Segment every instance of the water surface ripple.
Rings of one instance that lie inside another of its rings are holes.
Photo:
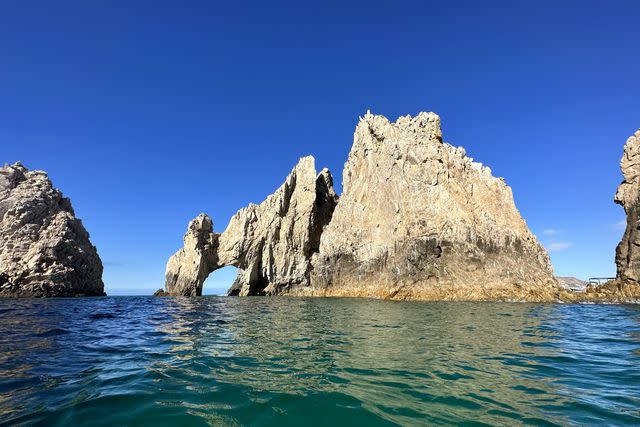
[[[0,424],[87,425],[334,425],[422,425],[454,424],[481,425],[640,425],[640,306],[405,302],[352,299],[261,297],[235,298],[212,297],[192,298],[110,297],[102,298],[0,300]]]

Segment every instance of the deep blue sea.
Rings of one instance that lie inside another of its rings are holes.
[[[354,299],[263,297],[211,297],[189,298],[109,297],[66,299],[0,299],[0,424],[135,426],[264,425],[344,426],[363,425],[640,425],[640,306],[625,305],[567,305],[500,303],[453,303],[407,302]]]

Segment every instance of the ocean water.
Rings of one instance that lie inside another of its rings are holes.
[[[0,300],[0,423],[8,425],[182,425],[273,425],[337,426],[346,425],[640,425],[640,307],[628,305],[580,305],[406,302],[353,299],[262,297],[235,298],[217,297],[185,298],[109,297],[101,298]]]

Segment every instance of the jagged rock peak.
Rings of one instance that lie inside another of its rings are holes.
[[[196,222],[197,238],[185,238],[185,246],[171,257],[167,265],[166,278],[166,292],[175,295],[201,295],[202,284],[210,272],[230,264],[238,268],[238,276],[228,293],[232,295],[281,294],[292,288],[309,286],[310,262],[312,255],[318,251],[321,232],[330,220],[337,198],[333,189],[333,181],[328,169],[316,174],[314,157],[308,156],[301,158],[280,187],[260,204],[251,204],[239,210],[231,219],[225,231],[219,235],[210,230],[204,218]]]
[[[627,218],[627,225],[621,241],[617,247],[616,254],[617,277],[623,281],[640,282],[640,236],[638,229],[640,218],[640,129],[626,141],[620,165],[624,179],[617,189],[614,201],[624,207]]]
[[[382,136],[390,132],[410,132],[417,133],[441,140],[442,136],[440,125],[441,123],[440,118],[436,113],[430,112],[421,112],[413,118],[411,115],[401,116],[395,122],[391,123],[385,116],[373,114],[368,110],[364,117],[361,117],[357,129],[363,124],[368,127],[370,132],[375,135]]]
[[[0,168],[0,296],[14,297],[87,296],[103,295],[102,264],[95,247],[91,244],[88,234],[80,220],[76,218],[70,200],[64,197],[60,191],[54,188],[46,173],[42,171],[31,171],[19,162]]]
[[[515,206],[511,190],[502,179],[493,177],[490,169],[466,156],[466,151],[443,142],[439,116],[433,113],[421,113],[414,117],[402,116],[394,124],[384,117],[367,112],[357,125],[354,135],[354,143],[343,171],[343,192],[329,224],[322,235],[319,254],[314,258],[312,280],[314,294],[436,299],[551,299],[557,287],[548,255],[530,231]]]

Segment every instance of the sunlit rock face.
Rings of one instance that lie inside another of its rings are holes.
[[[208,274],[219,268],[230,265],[238,267],[237,278],[229,291],[229,295],[265,295],[287,293],[293,288],[309,287],[312,254],[318,251],[320,238],[323,229],[330,220],[337,200],[333,187],[332,177],[327,169],[316,174],[314,158],[309,156],[301,159],[280,187],[258,205],[252,204],[240,210],[232,217],[226,230],[222,234],[214,233],[211,218],[202,214],[191,222],[184,240],[184,247],[171,257],[167,265],[166,276],[166,291],[173,295],[202,295],[202,285]]]
[[[166,291],[174,295],[200,295],[205,278],[213,270],[229,264],[238,267],[237,279],[229,291],[230,295],[290,294],[298,295],[361,296],[385,298],[456,300],[516,300],[545,301],[556,300],[563,291],[555,280],[548,255],[530,231],[515,206],[511,190],[502,179],[493,177],[490,170],[466,156],[465,150],[443,143],[439,117],[433,113],[421,113],[415,117],[405,116],[392,123],[384,117],[367,113],[357,126],[353,145],[343,172],[343,193],[338,202],[328,170],[317,175],[312,157],[303,157],[278,190],[259,205],[251,205],[238,211],[222,234],[215,233],[208,216],[197,217],[190,225],[183,248],[171,258],[167,267]]]
[[[103,266],[95,248],[91,243],[88,234],[80,220],[76,218],[70,200],[64,197],[60,191],[54,188],[46,173],[42,171],[30,171],[20,163],[0,168],[0,297],[32,297],[99,296],[105,294],[102,279]]]
[[[624,147],[624,152],[620,164],[624,179],[618,188],[614,200],[624,208],[627,218],[627,225],[621,241],[617,247],[616,254],[617,278],[625,282],[640,282],[640,236],[639,232],[640,222],[640,205],[639,201],[640,191],[640,129],[628,139]]]
[[[464,149],[443,143],[439,117],[433,113],[421,113],[415,117],[405,116],[392,123],[385,117],[367,113],[356,127],[354,143],[343,171],[343,191],[330,223],[321,236],[319,253],[313,256],[312,293],[316,295],[366,296],[387,298],[480,300],[484,299],[555,300],[558,288],[547,253],[532,234],[515,206],[511,190],[502,179],[493,177],[490,169],[466,156]]]
[[[190,222],[183,239],[183,247],[169,259],[166,269],[166,292],[173,295],[186,296],[197,296],[202,294],[202,286],[210,272],[217,268],[217,244],[219,236],[213,233],[213,222],[206,214],[201,214]],[[160,291],[155,293],[161,295]]]

